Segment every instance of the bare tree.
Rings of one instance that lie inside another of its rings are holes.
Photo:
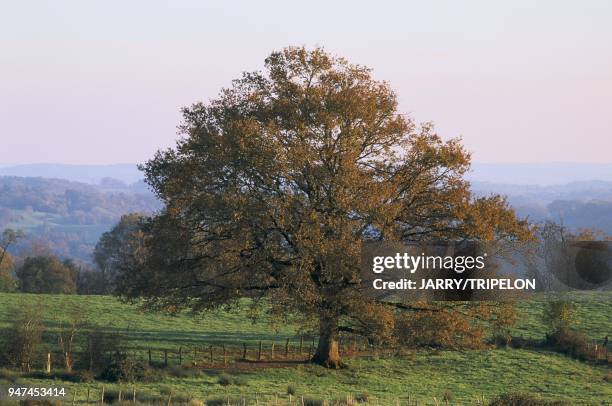
[[[58,344],[63,356],[64,366],[67,372],[71,372],[74,364],[74,358],[73,353],[77,334],[87,325],[87,320],[85,308],[73,302],[63,303],[62,309],[63,310],[57,320],[59,325],[58,336]]]

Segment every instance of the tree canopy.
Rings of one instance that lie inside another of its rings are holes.
[[[22,238],[24,234],[20,231],[8,228],[4,230],[0,236],[0,292],[10,292],[16,290],[16,281],[12,274],[12,271],[14,266],[14,262],[12,257],[8,251],[8,248]]]
[[[118,272],[120,272],[120,265],[122,258],[125,258],[124,250],[133,251],[133,243],[139,242],[140,225],[144,218],[143,214],[131,213],[122,216],[119,222],[109,231],[103,234],[96,245],[93,254],[93,258],[101,273],[101,277],[99,282],[102,286],[101,291],[107,293],[112,292],[115,285],[115,279]]]
[[[11,255],[8,252],[4,254],[2,261],[0,261],[0,292],[13,292],[17,286],[16,281],[12,274],[14,263]]]
[[[398,111],[397,98],[388,83],[373,79],[370,70],[318,49],[287,48],[266,58],[264,71],[246,73],[209,104],[199,103],[183,109],[182,136],[174,148],[162,151],[142,166],[148,183],[166,207],[148,222],[144,239],[145,251],[123,257],[119,293],[128,299],[142,298],[152,308],[205,310],[233,303],[240,297],[269,298],[274,311],[299,313],[313,320],[319,327],[319,343],[313,361],[333,368],[340,365],[337,340],[341,329],[358,332],[393,321],[393,310],[360,294],[359,263],[362,246],[368,241],[487,240],[528,238],[528,224],[518,219],[501,196],[474,197],[464,176],[470,165],[470,155],[456,138],[443,140],[429,123],[419,125]]]
[[[71,261],[60,261],[56,256],[46,256],[26,257],[22,265],[17,269],[16,274],[19,281],[20,291],[27,293],[42,293],[65,294],[71,294],[76,292],[76,285],[77,269]]]

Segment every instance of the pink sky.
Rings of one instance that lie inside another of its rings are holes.
[[[181,106],[212,98],[244,70],[260,69],[268,52],[289,45],[321,46],[350,60],[373,68],[376,78],[388,80],[400,97],[401,109],[418,121],[434,121],[443,137],[461,136],[477,162],[612,162],[612,23],[612,1],[515,1],[506,3],[483,1],[364,2],[245,2],[219,2],[212,6],[200,1],[73,1],[53,2],[8,2],[0,8],[0,165],[37,162],[94,163],[141,162],[151,157],[155,150],[173,145]]]

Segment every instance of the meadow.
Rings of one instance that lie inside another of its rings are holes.
[[[125,335],[130,351],[144,358],[150,349],[157,363],[162,362],[162,350],[169,350],[172,355],[162,381],[119,384],[98,381],[86,383],[68,382],[57,376],[53,380],[31,375],[23,375],[4,369],[0,370],[0,385],[59,386],[67,388],[70,404],[74,393],[76,403],[84,403],[89,389],[91,403],[98,398],[103,384],[107,394],[122,392],[129,400],[135,390],[139,399],[200,400],[254,404],[300,402],[302,398],[331,400],[360,399],[372,404],[446,404],[471,404],[491,399],[504,392],[526,392],[548,400],[566,400],[574,404],[606,404],[612,400],[611,372],[608,365],[579,361],[565,355],[542,349],[497,349],[461,351],[443,351],[431,349],[415,351],[359,351],[351,354],[350,343],[345,351],[348,368],[335,371],[301,362],[310,350],[311,336],[304,341],[303,355],[286,362],[269,360],[269,349],[273,342],[281,355],[289,338],[291,354],[295,353],[299,340],[298,326],[291,322],[270,320],[264,314],[255,324],[249,317],[246,307],[197,315],[184,314],[176,315],[143,312],[136,306],[122,303],[113,297],[9,294],[0,294],[0,330],[9,327],[14,310],[26,302],[36,304],[42,314],[47,331],[44,337],[46,344],[51,350],[55,344],[57,327],[68,320],[68,309],[81,306],[91,326],[116,331]],[[597,341],[610,333],[612,325],[612,294],[595,292],[576,296],[578,328]],[[544,337],[546,330],[540,321],[545,299],[519,302],[519,319],[512,335],[536,339]],[[219,348],[224,345],[235,350],[247,345],[251,362],[233,363],[223,364]],[[206,348],[215,347],[215,366],[193,366],[193,361],[207,357]],[[260,341],[265,349],[262,363],[254,362]],[[176,358],[178,347],[184,351],[181,368]],[[202,352],[192,356],[192,348],[200,348]]]

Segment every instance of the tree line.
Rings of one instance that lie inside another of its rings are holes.
[[[5,229],[0,237],[0,292],[44,293],[49,294],[111,294],[113,290],[112,281],[103,270],[107,266],[93,265],[68,258],[63,259],[51,253],[46,247],[42,247],[26,256],[16,258],[9,253],[10,246],[15,244],[24,237],[24,233],[10,229]],[[99,261],[107,260],[100,253],[93,258]],[[136,218],[140,215],[127,215],[124,219]]]

